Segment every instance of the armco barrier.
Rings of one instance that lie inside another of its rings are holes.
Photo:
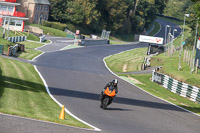
[[[8,37],[8,41],[10,41],[14,43],[19,42],[26,41],[27,40],[27,36],[16,36],[14,37]]]
[[[81,40],[81,44],[79,45],[84,46],[88,46],[101,45],[109,44],[109,40],[105,39],[101,40],[83,40],[85,39]]]
[[[198,88],[194,86],[189,85],[185,83],[183,83],[172,78],[166,75],[159,73],[154,70],[152,72],[152,81],[162,85],[165,88],[171,91],[172,92],[177,94],[181,96],[189,98],[190,100],[196,102],[200,104],[200,88]]]

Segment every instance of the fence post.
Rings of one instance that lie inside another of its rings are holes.
[[[168,56],[170,56],[170,46],[168,46]]]
[[[185,53],[186,51],[185,56],[185,62],[187,62],[187,48],[186,50]]]
[[[184,60],[183,58],[184,62],[186,62],[187,50],[185,48],[184,53]]]
[[[175,55],[176,49],[175,51],[175,46],[173,44],[173,56]]]
[[[190,69],[192,67],[193,59],[191,54],[190,61]]]
[[[188,51],[187,63],[189,66],[190,60],[190,52]]]
[[[185,61],[187,64],[187,59],[188,53],[187,48],[186,51]]]
[[[7,56],[9,56],[10,51],[10,47],[8,47]]]
[[[195,62],[195,59],[194,57],[193,62],[192,69],[194,73]]]

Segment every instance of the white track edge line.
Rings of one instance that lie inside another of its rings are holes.
[[[37,71],[45,86],[47,92],[52,99],[61,107],[62,107],[62,104],[57,101],[50,92],[47,84],[45,80],[35,65],[34,66],[35,70]],[[100,129],[82,120],[73,114],[68,110],[65,108],[65,112],[67,113],[79,121],[87,125],[88,126],[92,127],[92,129],[93,127],[95,131],[102,131]]]
[[[67,113],[79,121],[90,127],[94,128],[93,129],[79,128],[82,129],[96,131],[100,131],[102,130],[98,128],[82,120],[73,114],[68,110],[65,108],[65,112]],[[43,82],[45,86],[47,92],[52,99],[61,107],[62,107],[62,104],[57,101],[50,92],[47,84],[45,80],[37,68],[37,66],[35,65],[33,65],[35,69],[39,75]],[[43,53],[39,55],[33,59],[31,60],[34,60],[40,56],[44,54],[44,51]],[[79,127],[74,127],[77,128]]]
[[[200,117],[200,115],[191,111],[188,110],[177,105],[166,100],[156,96],[148,92],[134,84],[129,81],[128,81],[124,79],[123,79],[113,72],[111,70],[107,65],[105,61],[105,59],[111,56],[119,54],[124,52],[131,51],[129,50],[127,50],[116,54],[110,55],[106,57],[105,56],[103,60],[105,67],[106,65],[106,67],[110,72],[111,73],[120,79],[127,82],[136,87],[150,95],[154,97],[164,101],[172,105],[174,105],[174,106],[179,108],[185,111],[193,114]],[[132,50],[134,49],[130,49]]]
[[[32,59],[32,61],[36,60],[36,58],[37,58],[44,54],[46,52],[42,52],[42,53]]]
[[[39,49],[51,44],[52,44],[52,41],[50,39],[50,43],[45,43],[47,44],[43,43],[41,44],[45,44],[43,46],[35,48],[35,49],[40,51],[42,50],[39,50]],[[44,51],[42,51],[42,52],[43,52]]]
[[[163,26],[158,22],[160,26],[160,28],[158,32],[153,36],[155,36],[162,30]]]

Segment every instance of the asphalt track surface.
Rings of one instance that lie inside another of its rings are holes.
[[[104,57],[121,52],[126,50],[148,46],[144,43],[137,44],[108,46],[94,46],[68,50],[64,51],[47,52],[38,58],[35,64],[46,81],[53,96],[61,103],[65,105],[68,110],[81,119],[99,128],[104,132],[109,133],[153,133],[199,133],[200,129],[199,125],[200,117],[188,112],[148,94],[136,87],[120,79],[119,80],[119,93],[113,102],[109,107],[108,110],[104,110],[100,109],[99,95],[105,85],[108,82],[117,77],[110,73],[105,66],[103,61]],[[68,127],[45,123],[36,122],[31,120],[18,120],[22,118],[8,117],[0,114],[0,129],[5,129],[0,131],[7,132],[17,131],[22,132],[91,132],[89,131],[81,130]],[[157,35],[161,37],[164,33],[163,27]],[[162,26],[164,26],[169,23],[159,20]],[[27,128],[31,125],[38,128]],[[3,121],[8,121],[6,125]]]
[[[127,50],[147,46],[147,44],[139,43],[140,44],[117,46],[99,46],[87,47],[76,49],[47,53],[37,59],[36,65],[46,81],[52,94],[57,100],[63,104],[75,115],[81,119],[99,128],[104,132],[114,133],[118,132],[120,133],[124,132],[149,133],[167,133],[171,132],[182,133],[186,133],[190,132],[195,133],[199,132],[200,128],[199,126],[200,118],[194,115],[165,102],[146,93],[134,86],[120,79],[119,80],[119,94],[109,108],[105,110],[100,109],[99,95],[105,85],[108,82],[117,77],[110,73],[105,66],[103,61],[104,57]],[[162,28],[160,33],[156,35],[162,38],[165,28]],[[158,20],[163,27],[167,24],[174,25]]]

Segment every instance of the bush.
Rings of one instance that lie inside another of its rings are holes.
[[[54,22],[44,21],[43,24],[43,26],[49,27],[60,30],[64,31],[67,26],[68,25],[57,22]]]
[[[45,21],[43,22],[43,26],[50,27],[51,27],[51,22]]]
[[[76,27],[72,24],[67,24],[67,29],[73,32],[77,31],[76,30]]]
[[[57,22],[52,22],[51,25],[52,28],[58,29],[64,31],[66,29],[67,25],[66,24],[62,24]]]

